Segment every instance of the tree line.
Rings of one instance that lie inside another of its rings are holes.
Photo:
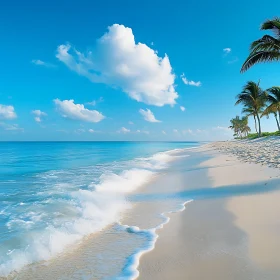
[[[231,124],[230,128],[234,130],[234,136],[241,138],[246,137],[251,130],[248,126],[248,117],[254,117],[255,129],[259,137],[262,135],[261,124],[261,118],[273,115],[275,119],[278,131],[280,131],[280,86],[274,86],[265,90],[260,87],[260,81],[258,82],[249,81],[243,88],[242,92],[236,96],[237,100],[235,105],[242,104],[243,106],[242,112],[245,116],[241,118],[238,116],[230,120]],[[265,62],[280,61],[280,18],[273,18],[275,19],[265,21],[261,26],[261,30],[271,30],[274,34],[274,36],[269,35],[265,35],[260,39],[253,42],[250,47],[250,53],[243,65],[241,69],[241,73],[245,72],[254,65],[261,62]]]

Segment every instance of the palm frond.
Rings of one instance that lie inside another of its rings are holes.
[[[280,41],[273,37],[269,35],[265,35],[260,39],[255,41],[251,44],[250,49],[252,52],[263,51],[280,51]]]
[[[244,63],[241,69],[241,73],[245,72],[247,70],[254,65],[261,62],[266,62],[279,61],[280,59],[280,50],[279,52],[273,51],[258,51],[260,52],[255,52],[251,53]]]
[[[261,26],[261,30],[271,30],[277,35],[275,36],[280,36],[280,18],[276,17],[274,19],[265,21]]]
[[[268,119],[269,117],[269,115],[272,114],[276,114],[276,113],[278,109],[276,104],[272,104],[270,105],[265,109],[261,115],[261,117],[266,116]]]
[[[269,98],[270,98],[272,103],[274,100],[280,102],[280,88],[279,86],[276,86],[272,87],[268,89],[267,88],[267,92],[271,94],[268,94],[268,99]]]

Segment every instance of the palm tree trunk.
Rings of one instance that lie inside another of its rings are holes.
[[[258,132],[257,127],[256,116],[254,115],[255,128],[256,132],[257,134]]]
[[[259,137],[261,137],[261,126],[259,114],[257,114],[258,123],[259,129]]]
[[[279,123],[276,112],[274,115],[277,123],[278,131],[280,131],[280,127]]]

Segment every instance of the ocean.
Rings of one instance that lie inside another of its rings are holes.
[[[135,279],[138,275],[137,267],[141,254],[152,249],[157,237],[156,230],[169,220],[163,213],[182,210],[186,201],[157,199],[153,201],[145,199],[145,195],[153,192],[153,188],[164,192],[170,190],[174,181],[159,183],[161,174],[172,171],[172,166],[188,155],[187,150],[201,145],[196,142],[0,142],[0,277],[23,279],[41,279]]]

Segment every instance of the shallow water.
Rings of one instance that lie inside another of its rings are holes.
[[[179,197],[171,201],[163,199],[152,203],[137,199],[137,194],[141,195],[141,189],[146,185],[146,192],[162,190],[160,181],[164,172],[170,172],[174,163],[187,156],[186,148],[197,147],[199,143],[157,143],[105,142],[35,142],[0,143],[0,276],[6,276],[13,272],[9,277],[20,279],[42,279],[49,279],[49,274],[54,279],[101,279],[133,279],[137,273],[136,265],[141,252],[152,248],[156,238],[155,228],[169,219],[161,213],[180,210],[180,204],[189,199]],[[164,181],[163,187],[170,190],[177,175],[169,183]],[[143,216],[143,209],[149,209]]]

